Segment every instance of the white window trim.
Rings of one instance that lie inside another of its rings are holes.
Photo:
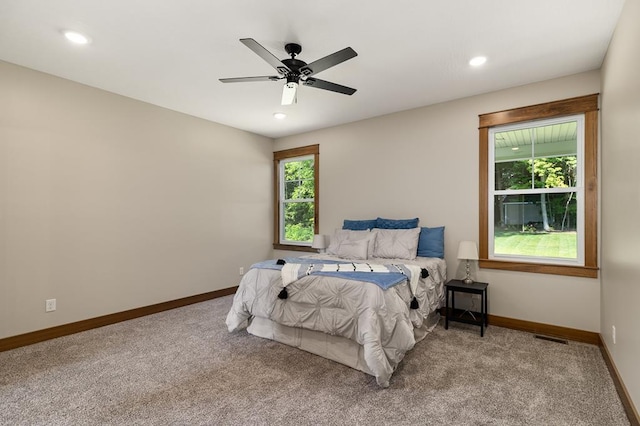
[[[488,258],[492,260],[576,266],[585,266],[584,242],[585,230],[584,212],[585,208],[584,197],[584,157],[585,135],[585,118],[583,113],[569,116],[500,125],[489,128],[488,159],[489,172],[488,179],[488,212],[489,216],[488,227],[489,236],[488,247]],[[494,205],[495,195],[510,195],[519,194],[528,195],[546,193],[565,193],[575,191],[577,207],[577,259],[571,259],[551,257],[495,254],[494,249],[494,222]],[[522,190],[495,190],[495,133],[564,123],[572,121],[577,121],[577,149],[576,182],[573,187],[565,188],[541,188]]]

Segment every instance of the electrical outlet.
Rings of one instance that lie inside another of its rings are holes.
[[[244,267],[239,267],[239,275],[241,275],[241,277],[244,273]]]
[[[47,299],[45,303],[45,311],[47,312],[51,312],[56,310],[56,299]]]
[[[613,344],[616,344],[616,327],[614,326],[612,326],[612,338]]]

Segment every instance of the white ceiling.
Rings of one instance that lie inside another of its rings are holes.
[[[421,1],[413,0],[377,1],[188,0],[0,0],[0,59],[198,117],[275,138],[589,70],[600,68],[624,0],[480,0]],[[242,38],[253,38],[282,60],[287,57],[283,44],[296,41],[304,48],[298,58],[309,63],[350,45],[359,55],[314,77],[359,89],[352,97],[301,85],[297,105],[280,106],[283,82],[259,82],[224,84],[218,78],[269,75],[276,74],[270,65],[238,41]],[[71,45],[60,33],[68,29],[86,33],[93,41],[87,46]],[[485,54],[489,61],[479,69],[468,66],[470,57]],[[275,120],[272,114],[278,110],[289,114],[285,120]]]

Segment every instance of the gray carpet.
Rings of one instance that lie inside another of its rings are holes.
[[[119,425],[175,424],[186,425],[209,424],[338,424],[531,425],[629,425],[598,347],[573,342],[566,345],[535,339],[530,334],[490,326],[482,339],[477,328],[455,323],[447,331],[440,325],[408,354],[397,370],[388,389],[379,389],[373,377],[314,355],[244,333],[228,334],[223,322],[232,300],[230,296],[10,351],[0,353],[0,425],[104,424]]]

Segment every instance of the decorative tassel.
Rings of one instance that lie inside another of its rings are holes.
[[[423,278],[427,278],[429,275],[429,273],[427,269],[426,268],[422,268],[421,271],[421,277]]]
[[[415,296],[414,296],[410,304],[410,308],[413,309],[417,309],[419,308],[419,304]]]
[[[287,262],[283,259],[278,259],[276,263],[278,265],[285,265],[286,263]]]
[[[286,288],[283,288],[278,295],[278,298],[283,299],[287,299],[288,297],[288,293]]]

